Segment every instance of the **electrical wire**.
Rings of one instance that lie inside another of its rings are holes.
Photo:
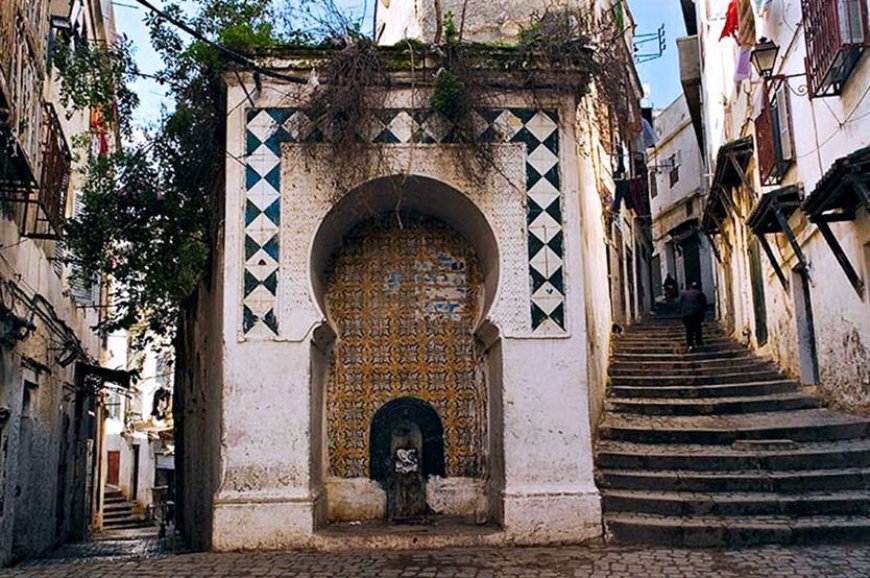
[[[261,75],[284,81],[297,84],[306,84],[307,81],[277,72],[271,69],[262,67],[252,60],[241,54],[209,39],[181,20],[172,16],[156,7],[147,0],[132,0],[151,11],[160,18],[168,22],[174,26],[186,32],[195,38],[214,48],[231,60],[254,72],[260,73]]]

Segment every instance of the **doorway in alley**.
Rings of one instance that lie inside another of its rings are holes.
[[[763,276],[761,262],[759,243],[757,239],[753,239],[749,247],[750,278],[755,322],[755,331],[757,343],[760,346],[766,344],[768,340],[767,313],[766,307]]]
[[[806,271],[802,268],[795,268],[792,272],[792,283],[797,333],[800,374],[800,380],[802,384],[811,385],[819,383],[819,373],[816,341],[809,281]]]

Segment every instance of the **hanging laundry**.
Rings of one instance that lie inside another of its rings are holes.
[[[727,10],[725,22],[722,32],[720,36],[720,41],[726,37],[731,36],[737,39],[737,35],[739,23],[738,10],[738,0],[730,0]]]
[[[739,83],[751,77],[751,69],[752,71],[751,58],[752,48],[744,47],[741,46],[736,65],[734,76],[734,82]]]
[[[764,17],[769,14],[771,8],[773,4],[773,0],[756,0],[756,12],[760,17]]]
[[[91,153],[97,156],[106,156],[109,151],[108,135],[107,128],[102,109],[98,107],[93,107],[90,113]]]
[[[618,213],[623,202],[625,202],[628,208],[634,208],[632,202],[630,185],[628,181],[619,179],[615,181],[615,193],[612,208],[614,213]]]
[[[756,0],[756,12],[757,16],[760,21],[760,36],[761,40],[771,39],[775,31],[775,20],[772,14],[774,1],[772,0]]]
[[[738,25],[737,36],[738,44],[743,47],[754,47],[756,43],[755,13],[752,4],[752,0],[738,0]]]
[[[637,215],[642,217],[650,215],[648,188],[645,179],[639,178],[634,178],[629,181],[629,191],[632,204]]]

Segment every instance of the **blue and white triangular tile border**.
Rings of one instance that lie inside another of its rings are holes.
[[[528,255],[530,282],[530,326],[535,335],[560,335],[566,333],[562,200],[559,148],[559,120],[556,111],[521,108],[506,108],[475,111],[475,122],[480,137],[495,142],[526,144],[526,187]],[[281,211],[280,180],[280,148],[283,143],[318,142],[322,139],[303,110],[288,108],[248,109],[246,120],[246,188],[244,218],[245,235],[242,332],[248,338],[272,338],[280,335],[275,310],[279,280]],[[381,112],[364,137],[373,143],[404,144],[411,142],[434,145],[453,142],[454,132],[451,122],[435,110],[388,109]]]

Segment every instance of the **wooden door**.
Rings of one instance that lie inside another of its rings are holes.
[[[108,451],[108,457],[107,485],[116,486],[116,488],[119,484],[120,466],[120,451]]]

